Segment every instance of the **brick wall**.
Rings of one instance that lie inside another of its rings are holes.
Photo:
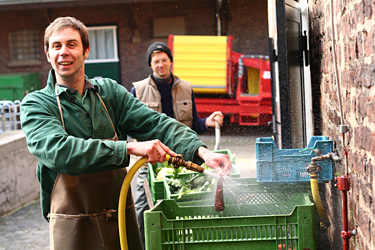
[[[269,54],[268,39],[268,21],[267,6],[266,1],[230,1],[231,3],[228,7],[230,11],[230,22],[228,22],[228,34],[232,35],[235,39],[234,42],[234,50],[241,53],[246,54],[264,55]]]
[[[339,130],[341,114],[337,94],[337,87],[335,79],[332,51],[332,41],[331,37],[332,31],[330,7],[330,0],[309,1],[310,17],[310,40],[313,88],[318,88],[321,96],[315,95],[313,100],[319,103],[320,112],[316,112],[320,118],[320,131],[315,131],[316,135],[320,133],[330,136],[337,144],[338,151],[344,158],[343,145],[347,148],[350,189],[348,193],[349,215],[349,230],[356,229],[358,235],[350,240],[350,249],[363,250],[375,249],[375,207],[373,201],[375,197],[375,184],[374,180],[375,168],[375,70],[375,5],[373,0],[332,0],[333,4],[334,32],[336,59],[342,104],[342,112],[344,123],[350,127],[349,132],[345,134],[344,142]],[[342,249],[341,232],[342,228],[341,203],[341,193],[331,183],[326,185],[326,199],[330,220],[334,223],[328,230],[332,243],[333,249]],[[336,164],[335,175],[346,175],[345,163]]]
[[[112,4],[96,6],[85,6],[42,9],[31,9],[8,11],[0,11],[0,74],[23,72],[40,72],[42,85],[44,86],[50,66],[45,59],[43,44],[43,33],[46,26],[58,16],[75,16],[87,25],[118,24],[118,33],[122,84],[129,89],[132,82],[145,78],[151,71],[147,64],[145,56],[148,46],[157,39],[153,38],[152,25],[153,17],[185,17],[187,35],[217,35],[215,14],[216,8],[216,1],[210,0],[198,0],[180,1],[165,1],[150,3],[145,2],[133,3],[135,13],[138,19],[138,26],[141,43],[132,43],[133,31],[129,17],[129,13],[126,4]],[[223,33],[235,37],[235,50],[245,54],[268,54],[267,29],[267,2],[252,0],[246,1],[235,0],[231,1],[223,1],[226,9],[223,15]],[[41,65],[26,67],[10,67],[8,64],[10,57],[8,36],[10,32],[23,29],[33,29],[38,30],[40,38],[40,51]]]

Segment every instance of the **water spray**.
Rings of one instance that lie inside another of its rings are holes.
[[[176,168],[182,166],[189,170],[190,170],[202,173],[204,172],[204,168],[199,165],[189,161],[186,161],[179,155],[175,157],[168,155],[166,155],[166,161],[170,164],[171,164]],[[224,178],[223,176],[219,176],[217,182],[216,194],[215,201],[215,210],[219,211],[223,211],[225,208],[224,198],[223,191],[223,186]]]

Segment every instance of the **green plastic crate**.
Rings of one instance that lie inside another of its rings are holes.
[[[16,74],[6,74],[0,75],[0,100],[12,100],[10,101],[18,100],[22,100],[27,94],[40,89],[41,86],[39,73],[20,73]]]
[[[153,165],[152,166],[149,162],[148,165],[148,175],[150,190],[153,200],[153,201],[155,204],[157,200],[165,198],[164,197],[164,185],[162,180],[156,180],[155,172],[153,171],[162,163],[157,163]]]
[[[224,183],[224,195],[226,204],[234,204],[238,205],[259,203],[282,202],[289,200],[290,193],[310,193],[311,189],[309,184],[303,183],[290,184],[288,183],[281,183],[276,185],[269,183],[264,183],[260,186],[256,178],[234,178],[232,179],[227,179]],[[213,206],[215,201],[216,189],[209,192],[199,192],[186,194],[179,198],[177,194],[171,194],[169,187],[167,185],[166,190],[165,199],[175,199],[179,206]]]
[[[155,165],[148,164],[148,177],[150,188],[151,193],[154,203],[158,202],[156,201],[165,198],[165,186],[163,182],[163,180],[158,181],[156,178],[154,170],[157,168],[160,163],[153,164]],[[235,164],[235,157],[229,149],[224,149],[222,150],[218,150],[214,151],[214,152],[226,154],[228,155],[230,160],[232,164]],[[238,169],[234,169],[231,174],[231,177],[239,177],[240,175],[239,171]]]
[[[233,204],[242,204],[248,202],[248,199],[262,201],[266,200],[281,201],[289,198],[291,190],[294,193],[310,193],[310,188],[309,184],[305,184],[299,183],[294,185],[281,183],[277,185],[277,190],[275,190],[275,185],[266,182],[264,185],[260,185],[255,178],[230,178],[224,181],[224,186],[226,203]],[[216,183],[210,191],[191,192],[181,195],[172,193],[172,189],[166,180],[164,180],[165,190],[164,199],[173,199],[181,206],[189,206],[191,205],[196,206],[213,205],[214,203],[216,192]],[[187,173],[179,175],[179,178],[183,178],[188,179],[196,175],[203,175],[198,173]],[[234,194],[230,190],[237,190]],[[247,196],[251,195],[251,197]]]
[[[235,155],[233,154],[232,153],[229,149],[223,149],[221,150],[215,150],[214,152],[218,153],[227,154],[229,157],[230,162],[233,164],[235,164]]]
[[[225,209],[221,213],[215,210],[214,205],[182,206],[174,200],[164,200],[160,202],[152,209],[145,212],[145,241],[147,250],[175,250],[179,249],[194,250],[214,249],[218,250],[231,248],[237,250],[246,249],[269,250],[289,249],[302,250],[306,249],[313,250],[317,248],[314,238],[314,206],[310,201],[308,193],[304,193],[297,188],[294,193],[292,186],[280,186],[273,183],[274,187],[261,184],[245,184],[238,184],[239,195],[231,195],[230,190],[226,191],[224,186]],[[243,203],[243,193],[252,197]]]

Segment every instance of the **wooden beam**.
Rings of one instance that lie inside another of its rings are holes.
[[[134,3],[134,0],[105,0],[107,1],[99,0],[30,0],[25,2],[24,0],[13,0],[11,1],[7,0],[5,1],[0,1],[0,11],[17,10],[33,9],[56,8],[70,7],[89,6],[107,5],[116,4],[121,4]],[[137,3],[166,2],[169,1],[178,1],[176,0],[136,0]]]

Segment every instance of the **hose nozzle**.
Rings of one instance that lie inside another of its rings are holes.
[[[215,200],[214,206],[215,204],[215,210],[218,211],[223,211],[225,208],[224,198],[223,191],[223,183],[224,179],[222,178],[218,178],[217,182],[217,186]]]
[[[199,165],[194,163],[190,161],[185,161],[180,155],[175,157],[173,157],[167,154],[166,156],[166,160],[167,160],[169,164],[172,164],[177,168],[181,166],[185,167],[186,169],[202,173],[204,172],[204,168]]]

